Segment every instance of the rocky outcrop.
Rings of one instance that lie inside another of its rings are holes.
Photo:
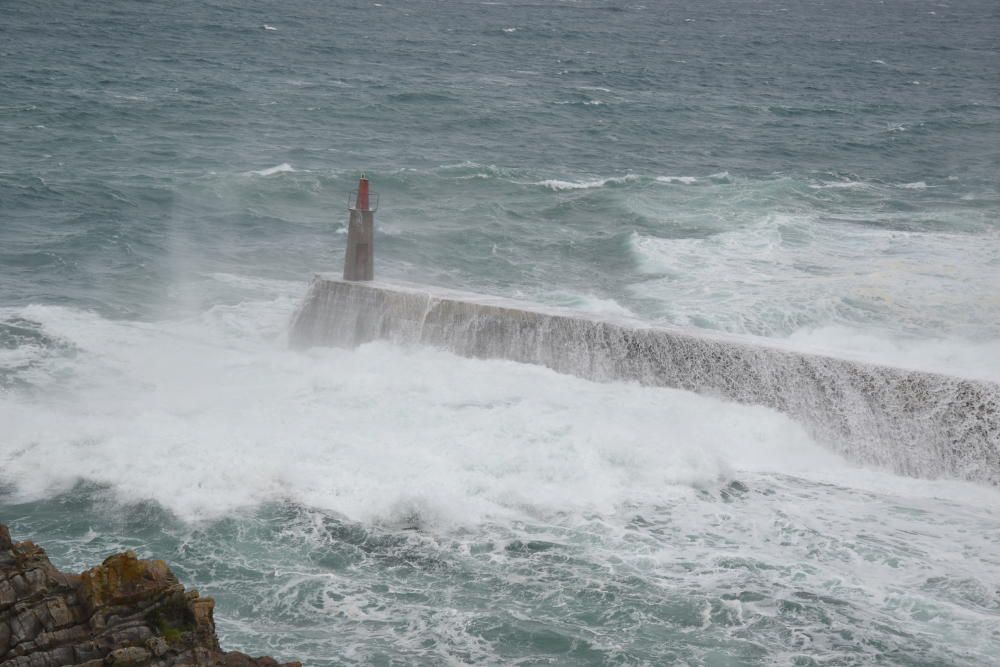
[[[51,564],[43,549],[28,541],[13,543],[7,527],[0,523],[0,664],[4,667],[51,667],[78,665],[83,667],[126,666],[168,667],[173,666],[278,667],[282,664],[270,658],[254,658],[238,652],[225,652],[220,649],[213,620],[214,600],[200,597],[196,591],[186,591],[162,560],[139,560],[132,551],[111,556],[100,565],[78,575],[61,573]],[[281,667],[302,667],[298,662],[285,664]]]

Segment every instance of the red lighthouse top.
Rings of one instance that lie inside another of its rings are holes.
[[[363,172],[359,180],[355,205],[356,209],[365,211],[370,210],[369,191],[369,182]]]

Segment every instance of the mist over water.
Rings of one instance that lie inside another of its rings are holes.
[[[287,349],[287,324],[314,270],[340,270],[348,194],[364,169],[379,192],[377,274],[676,325],[783,340],[785,346],[1000,381],[1000,143],[1000,17],[993,2],[704,3],[330,2],[29,3],[4,2],[0,49],[0,520],[46,547],[60,567],[83,569],[124,547],[167,560],[183,580],[214,596],[224,646],[318,665],[446,663],[595,664],[988,664],[1000,651],[1000,498],[995,489],[951,481],[909,479],[853,465],[812,440],[799,424],[776,412],[671,390],[588,382],[539,368],[385,344],[295,352]]]

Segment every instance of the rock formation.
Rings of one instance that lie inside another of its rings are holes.
[[[78,575],[61,573],[51,564],[43,549],[28,541],[13,543],[7,527],[0,523],[0,664],[4,667],[54,667],[72,665],[84,667],[125,666],[146,666],[301,667],[300,662],[281,664],[271,658],[254,658],[238,652],[225,652],[220,649],[213,620],[214,600],[200,597],[196,591],[186,591],[162,560],[139,560],[132,551],[111,556],[100,565]]]

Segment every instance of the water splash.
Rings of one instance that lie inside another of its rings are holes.
[[[394,284],[351,283],[317,277],[293,323],[291,341],[297,345],[354,344],[380,339],[436,345],[465,356],[508,359],[532,363],[595,380],[629,380],[656,386],[675,387],[776,409],[800,421],[817,437],[855,461],[884,466],[904,474],[935,477],[945,475],[1000,484],[1000,386],[993,383],[808,354],[733,336],[713,335],[531,306],[508,300]]]

